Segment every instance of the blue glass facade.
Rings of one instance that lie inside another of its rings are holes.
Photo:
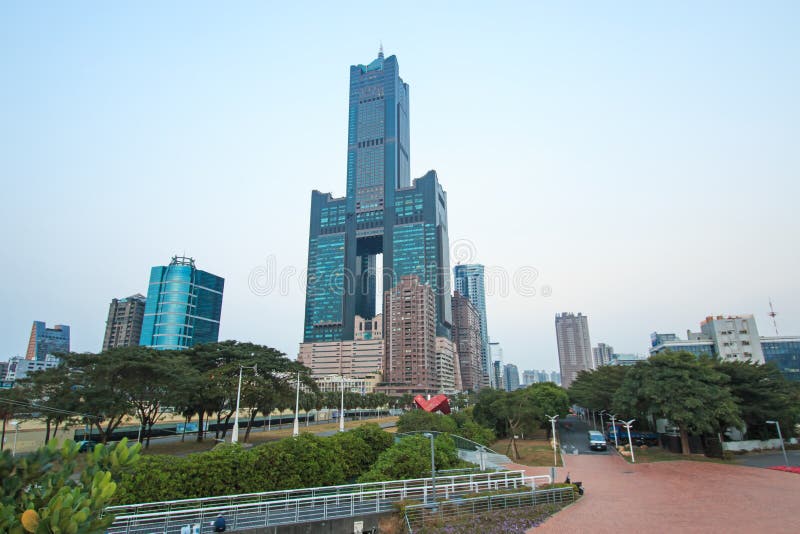
[[[340,199],[314,190],[312,196],[304,334],[304,342],[353,340],[356,314],[366,319],[374,317],[376,306],[376,255],[383,254],[383,289],[391,289],[403,275],[415,274],[435,291],[437,314],[437,335],[450,337],[451,318],[446,197],[433,170],[410,184],[409,163],[409,88],[399,76],[399,67],[395,55],[385,58],[381,54],[368,65],[355,65],[350,67],[350,81],[346,196]]]
[[[800,337],[772,338],[767,338],[761,337],[761,343],[762,349],[766,363],[774,363],[781,371],[787,379],[795,381],[800,381]]]
[[[464,264],[454,266],[454,281],[455,289],[469,300],[477,310],[480,319],[481,339],[482,344],[481,349],[481,362],[483,373],[491,377],[491,360],[489,352],[489,342],[485,296],[484,266],[479,264]],[[492,385],[497,388],[497,383]]]
[[[70,327],[66,325],[55,325],[54,328],[47,328],[45,323],[41,321],[34,321],[33,323],[26,355],[27,360],[45,361],[48,355],[67,353],[70,351]]]
[[[166,350],[178,350],[198,344],[218,341],[224,283],[224,279],[210,273],[196,269],[193,258],[173,257],[170,265],[152,267],[140,340],[140,345]]]

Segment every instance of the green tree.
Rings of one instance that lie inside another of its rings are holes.
[[[359,482],[372,482],[429,477],[431,472],[430,451],[430,439],[420,435],[404,437],[397,443],[383,452],[370,470],[359,478]],[[434,439],[435,457],[435,466],[437,471],[459,467],[463,464],[458,457],[457,450],[453,441],[447,434],[440,434]]]
[[[766,424],[766,420],[778,420],[782,429],[792,429],[800,414],[800,406],[792,402],[792,386],[776,366],[770,364],[766,365],[738,361],[734,362],[717,362],[717,369],[729,378],[728,387],[734,398],[747,431],[748,436],[752,439],[767,439],[773,435],[774,426]]]
[[[628,366],[607,365],[591,371],[580,371],[570,386],[568,392],[572,403],[594,411],[612,410],[613,398],[620,387],[630,367]]]
[[[405,413],[400,416],[397,423],[398,431],[402,433],[416,431],[436,431],[457,434],[458,426],[454,418],[450,416],[439,413],[431,413],[421,409],[416,409]]]
[[[139,443],[129,448],[125,439],[113,447],[97,446],[87,457],[87,464],[79,476],[75,475],[77,467],[78,444],[68,440],[60,444],[54,439],[30,455],[13,457],[5,450],[0,457],[0,532],[19,534],[27,531],[39,534],[74,533],[92,533],[103,532],[113,521],[113,516],[107,514],[101,517],[102,510],[111,502],[121,475],[135,465],[139,458]]]
[[[491,412],[504,419],[509,430],[508,434],[510,439],[506,453],[512,453],[514,459],[520,459],[516,444],[517,436],[527,431],[529,433],[538,428],[547,427],[547,415],[566,415],[569,408],[569,398],[567,392],[552,382],[534,384],[528,387],[499,395],[488,407]]]
[[[27,377],[18,381],[14,389],[31,404],[30,410],[39,413],[39,418],[44,420],[46,428],[45,445],[51,438],[51,430],[53,439],[57,434],[60,426],[76,419],[75,414],[69,414],[70,411],[75,412],[80,409],[78,396],[62,366],[32,373]]]
[[[631,367],[614,399],[614,408],[618,414],[650,414],[665,417],[679,428],[683,453],[689,455],[688,433],[716,432],[729,426],[742,427],[736,402],[727,386],[729,377],[717,370],[713,361],[708,359],[700,359],[688,352],[666,352],[652,357]]]

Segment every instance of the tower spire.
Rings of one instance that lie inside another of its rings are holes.
[[[379,51],[378,56],[378,58],[383,59],[384,59],[384,53],[383,48],[382,41],[380,41]]]
[[[774,310],[773,305],[770,297],[769,302],[770,311],[767,315],[772,318],[773,324],[775,331],[776,336],[779,336],[777,324],[776,319],[775,319],[777,314]]]

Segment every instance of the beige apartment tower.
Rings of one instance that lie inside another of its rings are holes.
[[[593,358],[588,326],[588,318],[583,314],[566,313],[556,314],[555,321],[562,387],[568,388],[575,379],[580,371],[594,369]]]

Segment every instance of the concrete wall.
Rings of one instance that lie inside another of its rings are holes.
[[[724,450],[731,451],[748,451],[768,449],[781,449],[781,440],[777,439],[772,439],[763,441],[755,440],[728,442],[723,443]]]

